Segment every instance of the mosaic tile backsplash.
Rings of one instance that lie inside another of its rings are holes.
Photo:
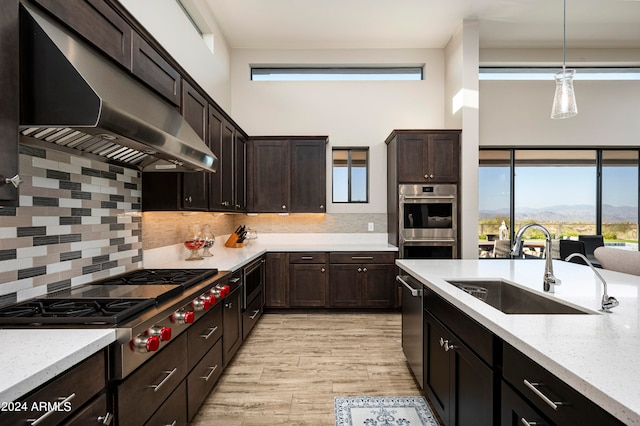
[[[142,267],[142,252],[141,177],[137,170],[116,166],[55,150],[20,144],[20,175],[24,181],[20,188],[20,207],[0,209],[0,305],[36,296],[118,274]]]

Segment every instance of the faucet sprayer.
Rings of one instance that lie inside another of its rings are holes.
[[[603,277],[599,273],[587,257],[580,253],[573,253],[567,256],[565,260],[568,261],[575,257],[578,257],[584,260],[591,269],[595,275],[601,282],[603,286],[603,293],[601,305],[601,311],[611,313],[611,309],[619,305],[619,302],[613,297],[608,296],[607,291],[607,284]]]

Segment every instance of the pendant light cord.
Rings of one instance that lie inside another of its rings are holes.
[[[564,5],[563,10],[563,76],[566,72],[566,0],[564,0],[563,5]]]

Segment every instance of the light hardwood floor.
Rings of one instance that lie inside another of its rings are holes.
[[[397,313],[329,313],[307,314],[265,314],[222,375],[217,385],[201,407],[192,424],[200,426],[209,425],[239,426],[264,425],[334,425],[334,396],[421,396],[416,383],[407,365],[401,346],[401,315]]]

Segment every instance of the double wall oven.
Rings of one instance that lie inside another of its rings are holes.
[[[458,249],[458,225],[457,186],[453,184],[423,185],[419,184],[400,184],[399,189],[399,208],[398,212],[399,226],[399,249],[401,258],[415,258],[448,259],[456,258]]]

